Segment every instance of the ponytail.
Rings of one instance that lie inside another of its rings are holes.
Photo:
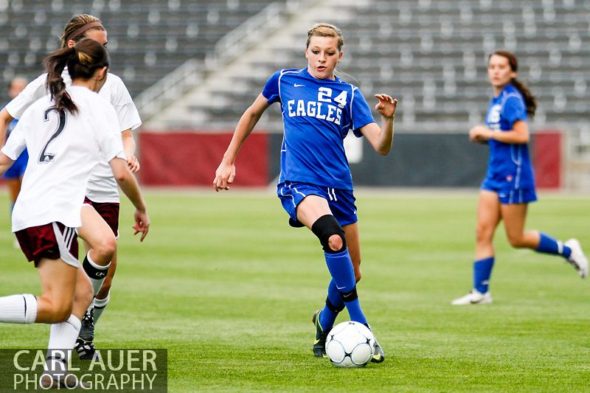
[[[66,66],[72,81],[79,80],[88,80],[94,77],[97,70],[109,66],[109,57],[105,48],[99,43],[91,39],[85,38],[77,43],[74,47],[58,49],[47,56],[44,60],[48,75],[46,85],[52,99],[55,103],[55,107],[59,110],[65,110],[71,113],[77,113],[78,109],[67,92],[65,83],[62,77],[62,74]]]
[[[515,78],[510,81],[519,91],[523,97],[525,102],[527,114],[532,118],[535,114],[537,107],[537,100],[528,87],[522,82]]]
[[[62,74],[64,69],[76,52],[75,48],[62,48],[64,49],[59,49],[49,55],[44,59],[47,75],[46,85],[52,99],[55,103],[55,106],[59,111],[66,110],[71,113],[75,113],[79,110],[66,90],[66,84],[62,77]]]

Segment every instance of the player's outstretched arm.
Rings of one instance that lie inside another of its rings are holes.
[[[382,124],[380,128],[376,123],[370,123],[360,129],[361,133],[365,136],[375,151],[382,155],[386,155],[390,152],[393,145],[394,129],[394,121],[398,100],[386,94],[376,94],[375,96],[378,101],[374,108],[382,115]]]
[[[216,191],[224,190],[228,190],[235,178],[236,173],[235,162],[238,153],[243,143],[250,134],[262,115],[269,105],[267,100],[261,93],[255,100],[245,111],[242,115],[237,125],[231,140],[219,166],[215,173],[215,177],[213,181],[213,185]]]
[[[134,234],[141,233],[140,241],[144,240],[148,233],[150,224],[150,220],[147,212],[147,208],[140,189],[136,179],[129,169],[126,161],[119,158],[114,158],[109,163],[112,169],[114,176],[122,190],[136,208],[135,215],[134,213],[135,222],[133,229],[135,230]]]

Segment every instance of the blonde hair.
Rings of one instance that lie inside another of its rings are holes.
[[[341,30],[337,27],[331,24],[325,23],[317,23],[311,27],[308,31],[308,36],[306,44],[306,48],[309,47],[310,42],[311,38],[315,36],[322,37],[331,37],[338,38],[338,50],[341,51],[344,41],[343,36]]]
[[[73,16],[64,28],[63,34],[60,38],[61,44],[61,48],[66,48],[70,39],[76,42],[85,37],[85,33],[90,30],[97,30],[106,31],[101,22],[100,19],[92,15],[86,14],[81,14]]]

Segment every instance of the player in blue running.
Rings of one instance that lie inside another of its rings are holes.
[[[314,354],[319,357],[325,356],[324,346],[327,333],[332,327],[338,313],[346,307],[351,320],[368,325],[357,296],[356,283],[360,278],[360,248],[355,201],[351,174],[343,144],[344,139],[351,130],[358,137],[364,136],[375,150],[382,155],[387,155],[392,148],[394,119],[397,101],[387,94],[378,94],[375,108],[383,118],[382,126],[377,125],[372,116],[370,107],[357,87],[335,76],[335,69],[342,57],[343,36],[340,30],[333,25],[322,23],[315,25],[309,30],[305,53],[308,63],[304,69],[285,69],[275,72],[267,81],[262,92],[240,118],[232,139],[216,172],[213,184],[216,190],[227,190],[235,177],[235,162],[239,149],[267,108],[275,102],[280,102],[284,124],[284,136],[281,152],[281,171],[277,193],[293,227],[307,227],[317,236],[324,250],[326,264],[331,275],[325,307],[314,315],[313,320],[316,327],[316,342],[313,348]],[[374,361],[382,362],[385,356],[380,345],[376,343]]]
[[[503,221],[508,240],[514,248],[529,248],[541,253],[560,255],[574,267],[583,279],[588,275],[588,262],[577,239],[571,239],[563,243],[541,232],[535,231],[524,231],[528,204],[537,200],[532,166],[528,151],[529,133],[526,115],[533,116],[536,109],[536,99],[525,85],[517,79],[518,64],[515,55],[510,52],[499,50],[488,56],[488,77],[493,88],[494,95],[489,104],[486,119],[486,125],[480,125],[470,129],[470,141],[489,144],[489,156],[487,173],[480,190],[477,219],[475,261],[473,265],[473,288],[469,294],[451,301],[453,305],[486,304],[493,302],[489,290],[489,282],[495,259],[494,255],[493,238],[498,224]]]

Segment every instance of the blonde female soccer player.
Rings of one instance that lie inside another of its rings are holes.
[[[244,113],[238,123],[233,137],[215,174],[214,186],[217,191],[228,189],[235,177],[235,161],[240,147],[251,132],[265,110],[273,103],[280,102],[284,126],[284,138],[281,150],[281,172],[277,193],[289,217],[290,224],[295,227],[305,226],[317,236],[324,250],[325,261],[332,278],[328,286],[328,293],[324,308],[314,314],[313,319],[316,329],[316,340],[313,346],[314,356],[325,356],[325,341],[338,313],[346,307],[351,319],[369,326],[357,295],[356,283],[360,278],[360,245],[352,177],[343,146],[343,140],[351,130],[358,137],[365,137],[378,154],[387,155],[391,150],[393,138],[393,125],[397,101],[387,94],[376,94],[376,110],[382,115],[381,127],[373,119],[370,108],[358,87],[341,80],[334,72],[342,57],[343,37],[339,28],[322,22],[309,29],[305,53],[308,64],[306,68],[278,70],[268,79],[261,93]],[[385,353],[376,342],[373,362],[383,362]]]

